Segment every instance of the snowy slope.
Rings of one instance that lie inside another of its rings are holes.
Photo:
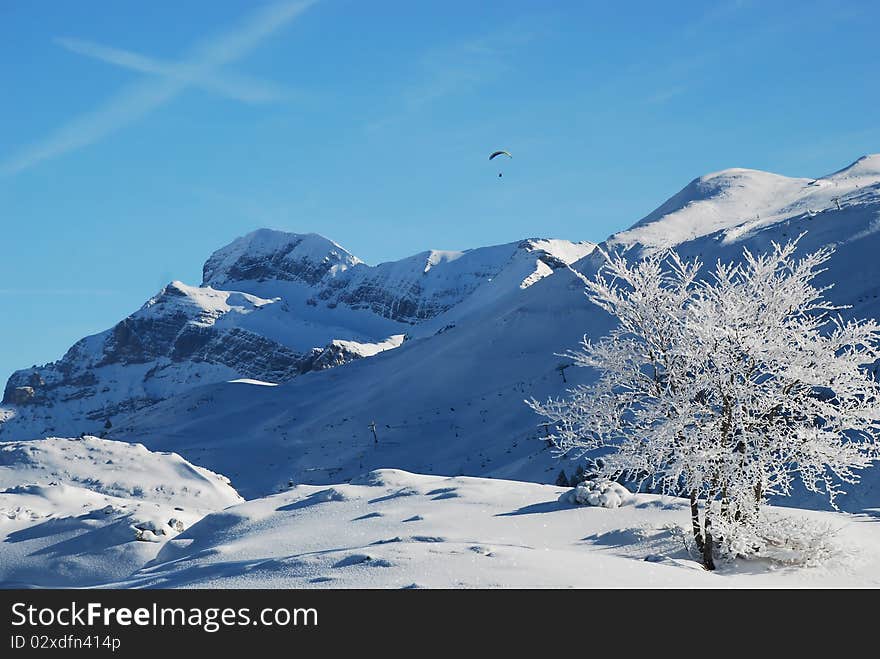
[[[140,445],[86,437],[82,439],[50,438],[36,441],[0,443],[0,587],[87,585],[125,576],[156,555],[163,543],[209,513],[243,501],[224,477],[187,462],[175,454],[153,454]]]
[[[103,585],[114,587],[280,588],[410,588],[511,587],[541,588],[644,587],[880,587],[880,528],[875,517],[781,509],[774,513],[789,518],[807,518],[827,525],[834,533],[830,553],[819,566],[803,566],[803,555],[775,548],[762,559],[720,564],[715,573],[704,572],[696,558],[687,553],[682,537],[690,518],[685,500],[641,494],[612,509],[576,506],[569,501],[567,489],[538,484],[489,479],[419,475],[396,470],[383,470],[366,474],[349,483],[326,486],[297,486],[281,493],[239,504],[209,515],[164,543],[159,551],[125,574],[110,555]]]
[[[561,466],[540,440],[539,420],[523,403],[524,398],[563,394],[566,387],[591,375],[579,369],[556,370],[563,359],[553,355],[575,345],[584,334],[595,337],[608,330],[610,319],[585,301],[579,279],[565,267],[521,290],[524,271],[502,273],[456,309],[415,327],[402,347],[328,372],[310,373],[276,388],[237,387],[221,384],[197,389],[120,422],[120,433],[156,448],[176,450],[228,475],[246,497],[270,493],[292,481],[298,483],[337,483],[368,469],[392,466],[417,472],[476,475],[553,482]],[[839,249],[823,279],[836,283],[831,299],[855,305],[847,313],[860,317],[880,317],[880,233],[880,180],[872,156],[824,179],[789,179],[780,183],[774,175],[743,178],[740,182],[773,180],[781,196],[767,195],[763,182],[754,194],[777,220],[755,225],[747,188],[721,194],[736,196],[743,203],[726,202],[723,228],[703,231],[698,216],[686,215],[695,225],[675,248],[687,256],[699,255],[706,261],[738,259],[744,246],[757,251],[806,231],[804,249],[832,243]],[[673,232],[645,228],[666,223],[681,230],[681,214],[696,203],[690,191],[626,232],[611,237],[601,248],[608,250],[631,244],[632,253],[663,247],[651,237]],[[864,487],[840,502],[849,511],[880,505],[880,476],[875,468],[865,473]],[[803,199],[830,199],[831,192],[813,193],[812,189],[849,189],[840,200],[842,210],[817,204],[814,214],[800,211]],[[573,265],[590,276],[602,261],[594,252]],[[822,500],[801,496],[796,504],[822,508]],[[245,463],[235,457],[256,446],[262,450]],[[516,284],[506,281],[499,292],[490,287],[509,275]],[[714,187],[704,194],[708,204],[718,196]],[[378,443],[368,426],[376,422]],[[467,315],[460,311],[475,301]],[[635,235],[645,242],[631,243]]]
[[[645,494],[625,496],[622,506],[613,509],[574,505],[568,488],[505,480],[418,474],[386,469],[362,474],[348,482],[326,486],[298,485],[272,495],[243,502],[222,478],[172,456],[151,453],[136,445],[89,438],[83,440],[49,439],[36,442],[0,444],[0,548],[0,588],[23,587],[299,588],[429,588],[492,587],[560,588],[627,587],[880,587],[880,532],[875,511],[863,515],[779,509],[772,514],[781,519],[805,519],[828,530],[810,556],[789,548],[770,548],[758,559],[722,562],[714,573],[705,572],[684,543],[690,518],[686,500]]]
[[[325,369],[398,347],[413,328],[442,314],[464,315],[506,286],[519,290],[591,251],[593,244],[536,239],[462,252],[426,252],[397,262],[368,266],[331,241],[315,234],[301,235],[260,229],[215,252],[204,265],[204,284],[198,288],[174,281],[137,311],[111,329],[79,341],[56,363],[15,373],[7,383],[0,412],[0,438],[26,439],[48,435],[104,432],[106,422],[115,423],[119,415],[151,405],[202,384],[242,379],[280,383],[309,371]]]

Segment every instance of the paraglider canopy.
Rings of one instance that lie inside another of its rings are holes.
[[[505,155],[512,159],[512,155],[507,151],[503,150],[499,150],[492,153],[489,157],[490,161],[500,155]],[[500,171],[497,177],[502,177],[502,173]]]

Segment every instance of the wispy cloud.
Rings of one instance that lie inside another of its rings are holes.
[[[385,116],[367,124],[368,131],[385,128],[410,114],[439,99],[457,94],[467,93],[499,77],[512,69],[509,61],[518,50],[539,38],[547,29],[542,18],[532,16],[530,21],[518,20],[490,33],[454,43],[425,53],[418,60],[409,83],[392,95],[395,108]]]
[[[693,20],[683,26],[683,34],[690,36],[695,35],[701,31],[732,19],[735,15],[743,10],[751,9],[755,4],[754,0],[726,0],[710,6],[704,12]]]
[[[771,3],[761,3],[754,0],[726,0],[706,7],[705,11],[677,29],[670,32],[649,51],[622,68],[620,76],[607,87],[613,90],[622,84],[630,88],[641,88],[647,85],[656,86],[656,91],[645,99],[648,104],[660,105],[686,92],[694,93],[708,81],[715,80],[741,54],[748,54],[793,33],[814,29],[824,22],[850,20],[849,13],[826,11],[826,0],[803,0],[797,12],[787,14],[784,21],[773,17],[778,9]]]
[[[249,16],[233,30],[195,45],[186,61],[175,65],[175,75],[148,80],[127,86],[110,98],[99,108],[74,118],[43,139],[26,147],[18,153],[0,162],[0,175],[11,175],[93,143],[119,130],[164,105],[190,86],[204,84],[205,79],[215,79],[215,71],[220,67],[243,57],[267,38],[293,20],[316,1],[305,0],[296,2],[284,2],[264,7]]]
[[[661,105],[666,103],[673,98],[686,92],[688,88],[684,85],[678,85],[659,90],[647,99],[648,104]]]
[[[69,51],[103,61],[120,67],[139,72],[177,80],[192,84],[233,99],[250,103],[258,103],[277,100],[283,96],[283,91],[280,86],[268,82],[228,73],[220,75],[212,71],[205,71],[201,76],[195,77],[189,63],[171,62],[149,57],[126,50],[109,47],[83,40],[67,38],[59,38],[54,41]]]
[[[534,28],[517,23],[498,31],[448,46],[428,53],[421,59],[419,80],[403,92],[403,97],[408,106],[419,106],[443,96],[468,90],[480,83],[494,78],[509,69],[508,59],[518,49],[534,40],[538,34]]]

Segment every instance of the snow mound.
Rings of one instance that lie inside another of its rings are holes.
[[[52,438],[30,441],[0,443],[0,488],[14,488],[25,484],[46,485],[60,482],[99,494],[120,498],[140,500],[192,509],[217,510],[243,501],[225,477],[190,463],[175,453],[157,453],[149,451],[141,444],[133,444],[86,436],[80,439]]]
[[[626,503],[632,498],[631,493],[622,485],[614,481],[601,479],[588,480],[578,484],[570,494],[571,502],[582,505],[599,506],[607,508],[617,508]]]
[[[243,501],[224,477],[191,464],[175,454],[152,453],[140,445],[86,437],[79,439],[50,438],[40,441],[0,443],[0,574],[0,587],[73,587],[99,585],[109,580],[124,578],[156,556],[162,545],[210,513]]]

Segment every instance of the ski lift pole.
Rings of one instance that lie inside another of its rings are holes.
[[[569,364],[561,363],[556,368],[560,373],[562,377],[564,383],[567,383],[567,380],[564,371],[572,365],[573,364]]]

